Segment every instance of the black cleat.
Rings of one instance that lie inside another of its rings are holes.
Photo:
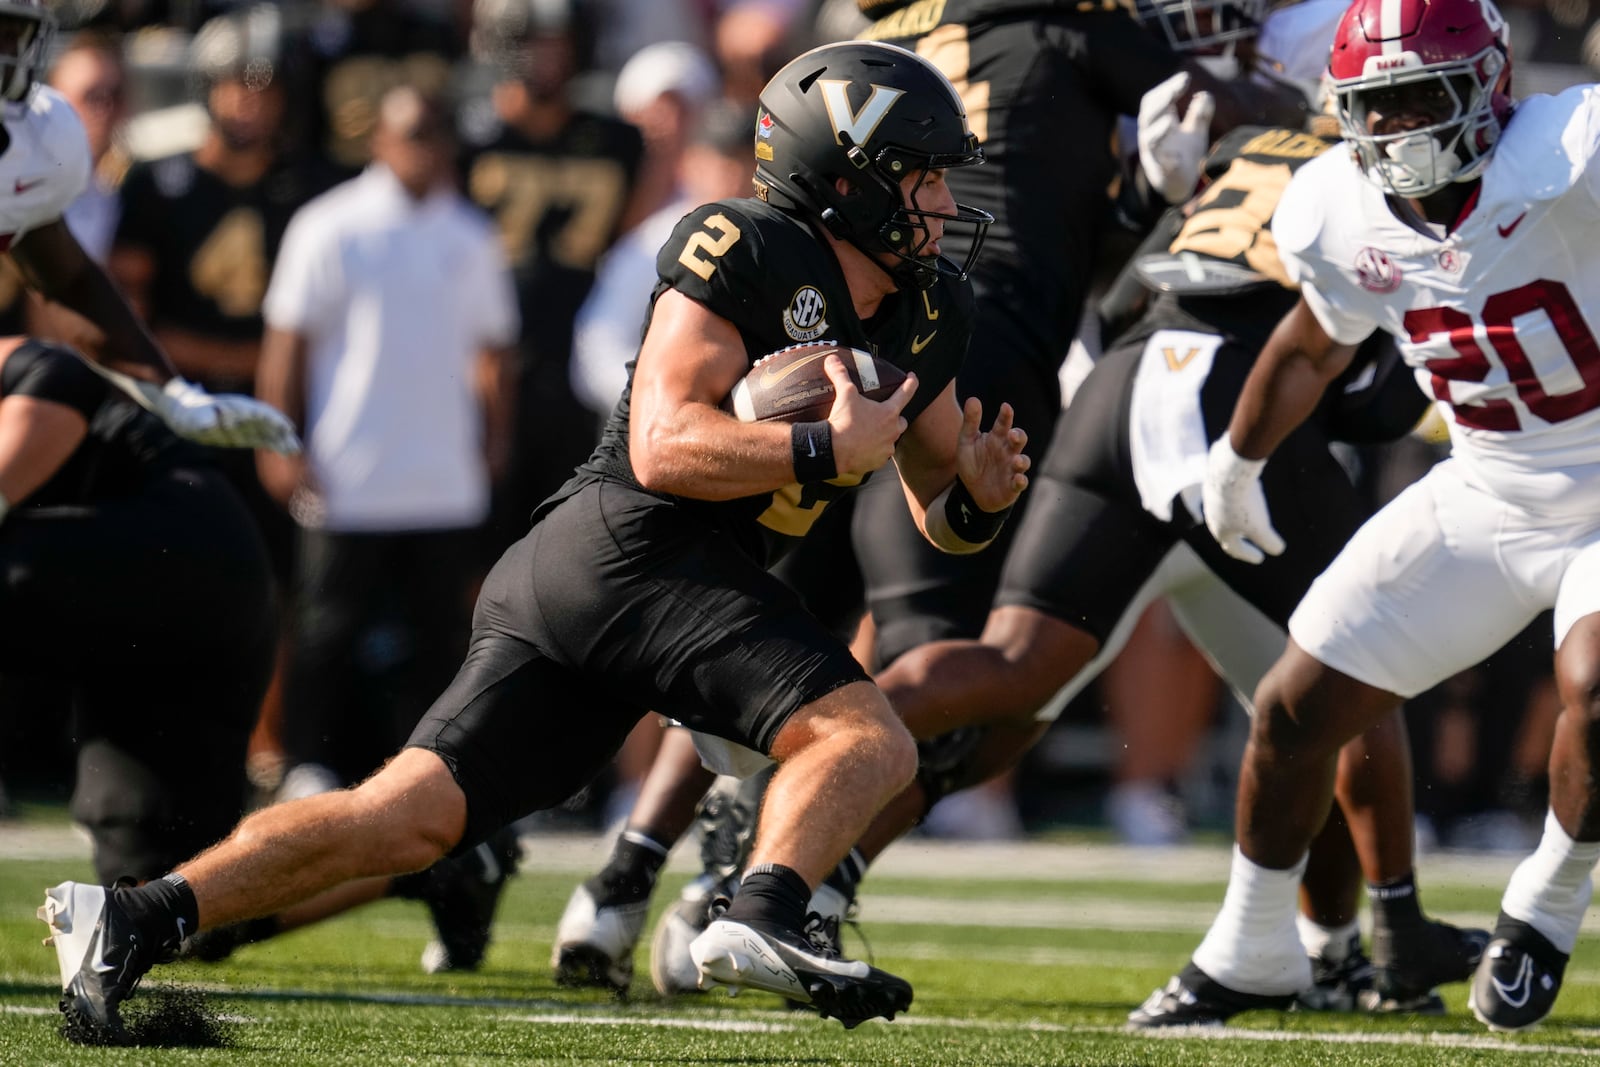
[[[134,991],[144,974],[155,964],[171,958],[179,944],[176,936],[162,943],[138,930],[119,904],[116,896],[127,887],[122,881],[110,888],[68,881],[47,890],[45,901],[36,913],[52,930],[45,943],[55,947],[63,990],[59,1006],[66,1019],[62,1034],[77,1043],[99,1045],[128,1044],[129,1038],[118,1007]]]
[[[722,918],[712,922],[691,945],[691,955],[700,972],[702,989],[722,985],[736,991],[743,988],[765,990],[812,1007],[824,1018],[837,1018],[848,1030],[875,1016],[891,1020],[910,1007],[914,991],[907,981],[859,961],[846,959],[819,945],[803,932]]]
[[[1396,928],[1378,927],[1374,929],[1372,958],[1374,972],[1371,992],[1364,997],[1364,1008],[1372,1012],[1442,1014],[1443,1005],[1435,990],[1437,985],[1470,980],[1489,941],[1489,931],[1473,928],[1459,928],[1439,920],[1425,920]]]
[[[177,956],[180,960],[214,963],[228,958],[238,948],[270,939],[279,933],[279,921],[276,916],[243,921],[193,934],[183,940]]]
[[[1507,916],[1501,912],[1493,936],[1476,971],[1471,988],[1470,1003],[1474,1016],[1492,1030],[1508,1032],[1526,1029],[1543,1020],[1552,1010],[1559,991],[1568,957],[1531,926]]]
[[[1337,960],[1324,956],[1311,956],[1313,985],[1296,996],[1295,1007],[1300,1010],[1353,1013],[1362,1007],[1362,998],[1371,991],[1374,972],[1372,962],[1362,947],[1360,933],[1354,933],[1348,940],[1344,953]]]
[[[428,973],[475,970],[482,962],[490,941],[493,918],[506,881],[515,874],[520,860],[520,848],[514,828],[506,827],[468,853],[442,860],[421,872],[395,880],[394,895],[422,901],[428,908],[438,937],[424,948],[421,960],[422,969]]]
[[[1254,994],[1235,991],[1213,980],[1191,961],[1179,974],[1171,978],[1164,987],[1155,991],[1128,1016],[1128,1027],[1136,1029],[1147,1029],[1184,1026],[1219,1026],[1236,1014],[1253,1010],[1286,1010],[1296,999],[1294,994]]]

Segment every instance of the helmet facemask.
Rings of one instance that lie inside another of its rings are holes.
[[[1237,72],[1234,53],[1239,42],[1254,39],[1259,33],[1267,4],[1266,0],[1135,0],[1135,16],[1145,27],[1159,27],[1172,51],[1193,56],[1220,78],[1232,78]]]
[[[1470,58],[1435,64],[1414,63],[1334,83],[1342,134],[1353,145],[1366,175],[1397,196],[1414,199],[1426,197],[1454,183],[1475,179],[1487,164],[1503,124],[1503,110],[1508,102],[1499,87],[1507,66],[1503,50],[1489,46]],[[1433,120],[1422,126],[1388,133],[1373,133],[1369,119],[1374,112],[1380,115],[1426,114]]]
[[[18,2],[0,2],[0,98],[7,102],[22,102],[30,95],[48,59],[56,25],[54,15],[40,3]]]
[[[857,172],[845,179],[853,186],[850,193],[825,198],[835,205],[823,211],[823,221],[836,233],[875,259],[886,252],[899,262],[885,268],[902,287],[927,289],[941,276],[964,278],[978,255],[994,216],[957,202],[954,213],[926,209],[917,202],[923,181],[931,171],[983,164],[984,158],[975,137],[969,134],[965,152],[931,155],[910,153],[891,144],[871,156],[860,145],[849,145],[845,155]],[[969,250],[960,264],[942,255],[924,255],[923,250],[932,240],[928,219],[974,227]],[[912,177],[909,195],[902,190],[906,177]]]

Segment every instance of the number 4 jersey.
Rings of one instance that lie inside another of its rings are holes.
[[[1336,341],[1354,344],[1379,327],[1393,334],[1424,390],[1452,407],[1454,452],[1484,489],[1505,500],[1531,507],[1584,506],[1573,495],[1575,467],[1592,497],[1600,497],[1600,302],[1600,107],[1600,88],[1582,86],[1555,96],[1534,96],[1519,104],[1482,176],[1481,188],[1451,232],[1426,237],[1397,219],[1380,188],[1362,174],[1350,151],[1332,150],[1304,165],[1290,182],[1274,219],[1273,232],[1283,263],[1323,326]]]

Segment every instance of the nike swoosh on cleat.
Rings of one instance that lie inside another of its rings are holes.
[[[1502,1000],[1511,1007],[1518,1008],[1525,1006],[1531,994],[1532,988],[1533,962],[1531,957],[1524,956],[1516,981],[1508,986],[1492,975],[1490,977],[1491,983]]]

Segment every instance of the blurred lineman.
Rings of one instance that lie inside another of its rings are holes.
[[[181,440],[63,346],[10,337],[0,343],[0,673],[42,679],[69,684],[78,766],[69,811],[90,832],[97,876],[103,881],[157,878],[181,858],[223,837],[245,810],[244,750],[273,661],[277,621],[265,551],[238,496],[199,448]]]
[[[244,821],[226,842],[137,889],[62,883],[39,912],[53,929],[69,1031],[82,1039],[117,1040],[124,1034],[117,1006],[182,933],[269,914],[350,880],[419,870],[450,852],[465,852],[520,815],[559,803],[601,770],[642,715],[653,709],[778,762],[741,894],[690,948],[705,982],[779,992],[851,1025],[908,1009],[913,991],[906,981],[813,944],[806,902],[884,802],[915,775],[916,747],[860,664],[765,568],[839,497],[891,460],[928,538],[950,552],[980,551],[994,537],[1026,483],[1025,436],[1004,407],[984,434],[980,404],[957,405],[953,377],[965,350],[973,307],[962,264],[940,256],[945,227],[984,226],[990,219],[955,202],[944,173],[983,160],[955,90],[939,72],[909,53],[875,44],[844,44],[815,49],[780,70],[761,97],[757,199],[716,201],[687,215],[658,257],[659,282],[639,356],[600,446],[489,574],[478,602],[470,648],[458,674],[396,757],[362,785],[264,809]],[[796,288],[810,286],[803,326],[901,363],[912,376],[885,402],[863,398],[835,355],[823,361],[837,394],[827,420],[796,424],[739,422],[718,407],[760,357],[792,342]],[[920,333],[926,310],[941,316],[936,337]],[[572,693],[593,694],[582,715],[571,713]]]

